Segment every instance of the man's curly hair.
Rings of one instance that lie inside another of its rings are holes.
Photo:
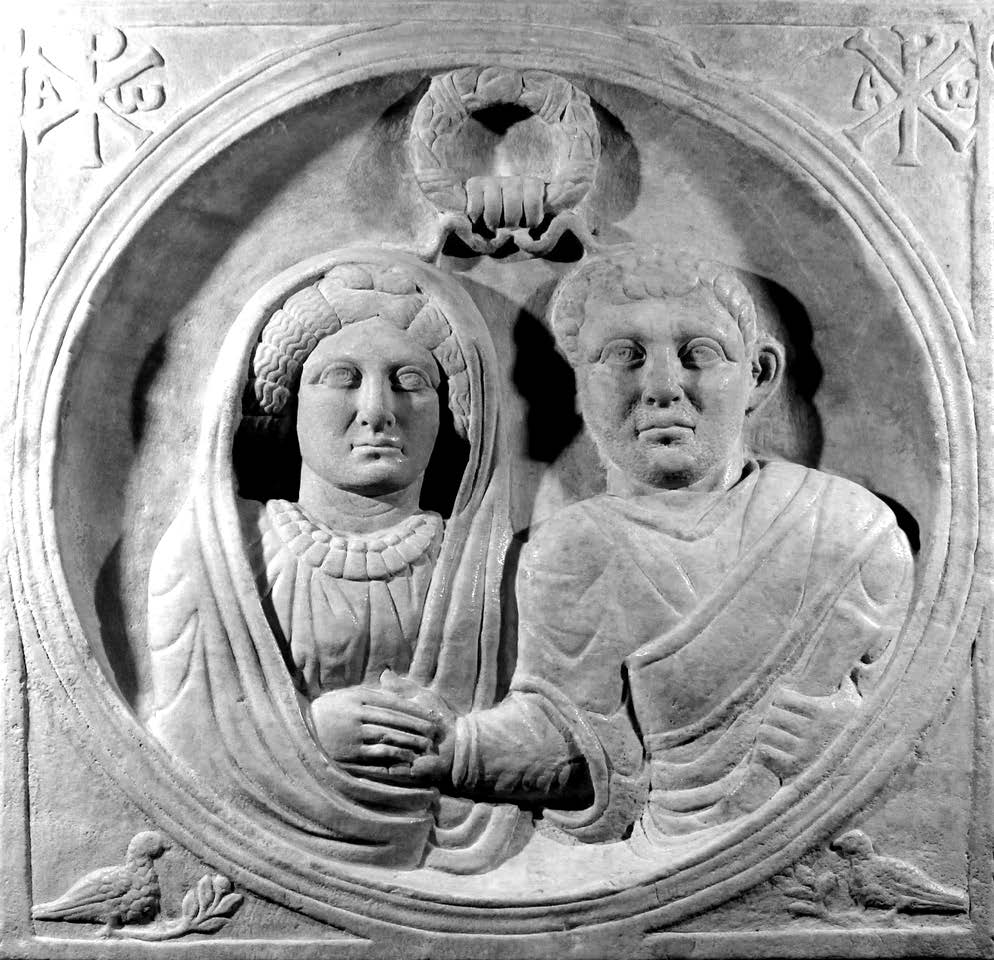
[[[748,274],[716,261],[694,258],[685,254],[673,256],[654,250],[643,252],[633,247],[626,246],[588,258],[560,282],[552,300],[551,323],[557,341],[572,364],[578,358],[578,336],[584,320],[587,300],[592,294],[605,303],[620,304],[643,300],[686,296],[699,287],[710,291],[718,302],[737,323],[748,351],[757,341],[757,305],[748,285]]]
[[[457,432],[465,439],[468,435],[469,409],[469,384],[465,361],[450,324],[440,309],[410,275],[399,268],[363,263],[348,263],[335,266],[317,282],[291,295],[266,324],[252,358],[253,390],[257,415],[281,417],[299,387],[301,373],[306,359],[324,337],[335,334],[345,325],[379,317],[406,331],[433,354],[448,381],[448,397]]]

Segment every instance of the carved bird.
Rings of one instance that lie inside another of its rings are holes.
[[[861,906],[887,909],[893,912],[936,912],[953,913],[965,911],[967,907],[964,893],[938,883],[917,867],[902,860],[876,855],[871,839],[860,830],[851,830],[834,840],[830,846],[850,863],[849,887],[853,900]]]
[[[34,920],[104,923],[103,935],[109,935],[111,930],[126,924],[152,921],[159,911],[160,887],[154,861],[169,848],[169,844],[157,831],[146,831],[136,834],[129,844],[124,864],[96,869],[80,879],[61,896],[51,902],[35,905],[32,910]]]

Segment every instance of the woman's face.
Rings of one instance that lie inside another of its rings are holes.
[[[405,489],[421,478],[431,456],[439,426],[438,369],[433,355],[404,331],[378,317],[350,324],[335,334],[324,338],[305,361],[298,395],[297,432],[303,463],[315,474],[337,488],[376,497]]]

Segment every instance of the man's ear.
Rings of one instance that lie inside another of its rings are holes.
[[[752,414],[759,410],[776,390],[782,380],[785,358],[784,350],[781,344],[771,337],[760,337],[754,348],[752,364],[753,384],[746,412]]]

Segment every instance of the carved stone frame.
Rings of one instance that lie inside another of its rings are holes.
[[[779,871],[841,824],[879,789],[939,707],[978,632],[991,577],[990,494],[980,478],[992,476],[992,451],[977,436],[991,436],[989,386],[989,330],[969,325],[923,239],[885,193],[860,154],[787,100],[702,69],[664,43],[638,31],[617,34],[508,22],[482,57],[472,21],[449,24],[443,37],[427,23],[333,30],[310,44],[266,58],[149,139],[104,194],[90,225],[75,239],[28,335],[23,390],[18,398],[11,524],[16,551],[9,570],[28,673],[78,737],[81,751],[144,811],[198,857],[225,871],[242,887],[361,937],[376,938],[392,926],[437,933],[526,934],[618,921],[634,936],[661,930],[743,891]],[[865,728],[839,740],[762,824],[748,820],[716,851],[668,876],[591,901],[515,907],[449,902],[444,910],[425,910],[425,902],[384,889],[375,891],[347,875],[281,864],[249,820],[216,817],[206,785],[188,781],[120,700],[92,653],[73,607],[60,560],[52,503],[62,393],[70,368],[73,344],[93,318],[88,305],[108,270],[149,216],[190,173],[244,134],[282,112],[340,86],[406,69],[434,71],[491,62],[621,82],[714,124],[826,191],[857,224],[900,290],[909,318],[923,338],[941,395],[946,433],[937,439],[937,455],[948,460],[950,481],[942,501],[934,550],[922,557],[916,599],[897,655],[872,703]],[[973,881],[979,891],[989,885],[989,871]],[[16,839],[5,825],[4,846]]]

